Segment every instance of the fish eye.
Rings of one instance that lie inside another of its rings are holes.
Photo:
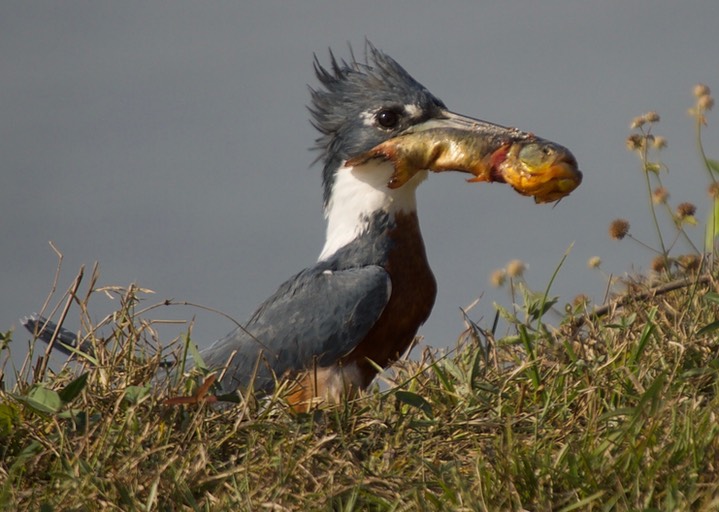
[[[538,165],[543,159],[547,154],[544,147],[534,143],[525,146],[520,149],[519,153],[519,157],[521,161],[527,164],[532,165]]]
[[[393,110],[387,109],[381,109],[376,115],[376,121],[381,127],[389,129],[397,126],[399,122],[399,116],[397,112]]]

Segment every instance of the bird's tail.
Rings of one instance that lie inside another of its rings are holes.
[[[46,318],[34,312],[32,315],[22,318],[21,322],[24,327],[33,334],[34,338],[49,344],[54,339],[53,348],[67,355],[71,356],[75,355],[78,351],[83,352],[88,354],[92,354],[92,347],[89,343],[79,344],[78,338],[76,334],[68,330]]]
[[[81,353],[94,356],[95,352],[92,344],[89,339],[81,344],[77,335],[52,321],[34,312],[32,315],[21,319],[22,325],[37,339],[49,345],[54,338],[52,349],[72,357]],[[167,369],[175,366],[176,362],[168,360],[163,360],[158,363],[160,368]]]

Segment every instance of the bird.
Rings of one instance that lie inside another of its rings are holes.
[[[277,291],[257,308],[248,321],[199,352],[206,367],[219,371],[214,396],[224,396],[238,392],[271,393],[285,380],[284,398],[292,408],[304,411],[323,403],[337,403],[367,388],[381,369],[391,366],[407,351],[434,306],[438,286],[429,264],[417,212],[416,190],[431,171],[458,170],[475,174],[474,181],[510,181],[510,168],[523,165],[523,179],[531,178],[533,164],[551,154],[551,159],[570,172],[559,192],[546,195],[553,200],[567,194],[582,180],[574,158],[567,149],[524,132],[456,114],[389,56],[367,41],[364,60],[338,59],[330,49],[329,65],[324,66],[315,54],[314,70],[319,86],[311,87],[310,122],[319,133],[315,146],[322,166],[323,207],[327,235],[317,261],[282,284]],[[57,329],[61,345],[77,346],[75,335],[36,315],[24,320],[25,326],[45,341]],[[457,155],[455,146],[469,140],[479,155]],[[483,157],[482,165],[463,162]],[[513,157],[517,165],[501,167]],[[511,184],[522,193],[524,185]]]

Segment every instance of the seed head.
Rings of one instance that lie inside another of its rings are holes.
[[[711,183],[708,188],[708,193],[711,198],[715,199],[719,198],[719,183],[715,182]]]
[[[702,111],[709,111],[713,108],[714,104],[714,100],[712,96],[708,95],[704,95],[698,98],[697,103],[698,108]]]
[[[659,186],[653,190],[652,195],[652,199],[655,204],[665,204],[669,197],[669,193],[666,188]]]
[[[578,294],[573,298],[572,303],[575,307],[579,307],[588,305],[591,302],[589,297],[587,295],[583,294]]]
[[[710,88],[706,85],[701,83],[694,86],[693,93],[695,97],[699,98],[703,96],[706,96],[711,94]]]
[[[646,122],[649,123],[657,123],[660,121],[660,117],[658,113],[654,111],[650,111],[643,116]]]
[[[660,273],[664,271],[668,268],[669,259],[663,255],[659,255],[654,258],[651,263],[651,269],[657,273]]]
[[[655,136],[652,142],[653,147],[657,149],[662,149],[666,148],[667,144],[667,140],[666,137],[660,136]]]
[[[601,258],[598,256],[593,256],[588,259],[587,264],[588,268],[593,269],[599,268],[601,264]]]
[[[521,277],[526,269],[526,264],[519,259],[516,259],[509,261],[506,267],[506,274],[511,278]]]
[[[696,212],[696,206],[691,203],[687,202],[683,202],[678,205],[676,210],[676,214],[677,218],[682,219],[693,216]]]
[[[504,269],[496,269],[490,276],[490,282],[493,287],[498,288],[502,287],[506,281],[506,273]]]
[[[690,272],[698,270],[701,261],[699,257],[695,254],[686,254],[678,257],[677,261],[681,267],[685,270]]]
[[[632,119],[630,126],[631,129],[637,129],[641,127],[645,124],[646,120],[645,121],[643,114],[642,116],[638,116]]]
[[[622,240],[629,232],[630,225],[628,221],[624,219],[615,219],[610,225],[609,230],[609,234],[612,239],[618,240]]]
[[[644,138],[639,134],[632,134],[627,137],[626,142],[626,146],[628,150],[633,151],[637,150],[642,148],[644,144]]]

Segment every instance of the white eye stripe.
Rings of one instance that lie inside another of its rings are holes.
[[[422,114],[422,110],[417,105],[413,104],[408,104],[404,105],[404,110],[411,118],[416,119],[420,118]]]
[[[361,112],[360,117],[363,124],[367,126],[375,126],[377,113],[384,109],[382,108]],[[402,111],[411,118],[416,120],[421,118],[423,112],[421,108],[415,104],[406,104],[402,106]]]
[[[374,126],[375,122],[375,118],[376,112],[374,111],[365,111],[360,114],[360,118],[362,119],[362,123],[367,126]]]

